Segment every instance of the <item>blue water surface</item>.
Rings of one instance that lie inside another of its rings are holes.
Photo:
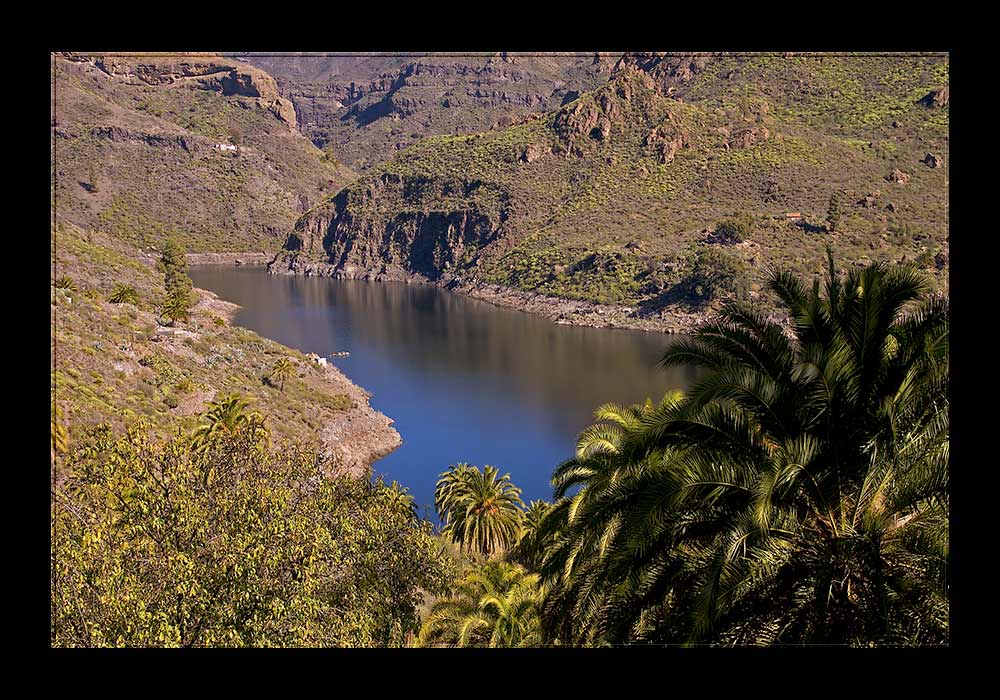
[[[293,348],[326,356],[346,350],[350,356],[331,359],[352,381],[372,393],[371,405],[394,420],[404,445],[374,465],[374,470],[407,486],[431,516],[435,481],[448,466],[463,461],[480,466],[490,463],[509,473],[526,501],[551,498],[551,470],[573,454],[578,433],[593,422],[593,409],[607,401],[634,403],[650,397],[657,401],[667,389],[688,387],[695,375],[689,370],[656,368],[664,349],[678,337],[654,333],[560,325],[528,313],[498,307],[429,286],[269,275],[263,267],[192,266],[193,283],[241,306],[234,323]]]

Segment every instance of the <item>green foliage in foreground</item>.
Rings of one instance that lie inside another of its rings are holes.
[[[541,645],[540,622],[538,611],[541,595],[538,576],[527,572],[521,566],[502,561],[488,561],[475,568],[459,581],[455,591],[449,598],[437,602],[426,619],[416,642],[417,646],[486,647],[528,647]]]
[[[151,444],[141,425],[117,440],[106,426],[97,429],[71,456],[65,466],[72,474],[52,496],[51,631],[53,646],[183,647],[306,646],[400,646],[417,627],[422,591],[441,592],[447,579],[447,565],[429,525],[400,510],[395,495],[381,483],[330,474],[329,466],[313,452],[292,446],[270,454],[259,431],[245,422],[230,432],[218,432],[203,450],[193,450],[185,437],[163,445]]]
[[[795,324],[792,337],[746,304],[729,304],[715,321],[666,351],[664,364],[702,367],[708,373],[685,398],[670,395],[658,406],[604,407],[597,416],[612,423],[584,431],[576,457],[560,466],[552,477],[557,499],[539,530],[554,543],[544,553],[539,570],[548,589],[542,612],[547,638],[569,644],[648,643],[916,645],[948,643],[948,382],[949,314],[946,300],[926,297],[925,281],[913,269],[876,264],[838,276],[831,261],[824,293],[817,283],[810,291],[788,273],[773,274],[769,286],[783,301]]]

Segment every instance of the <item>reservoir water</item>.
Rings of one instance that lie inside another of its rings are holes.
[[[291,347],[325,356],[346,351],[350,356],[330,358],[352,381],[372,393],[371,405],[394,420],[403,441],[402,447],[374,464],[375,471],[406,485],[431,516],[435,481],[449,465],[462,461],[481,466],[491,464],[510,474],[525,501],[551,497],[550,473],[562,461],[573,455],[578,433],[593,422],[593,411],[603,402],[635,403],[650,397],[657,402],[667,389],[687,387],[696,377],[690,370],[656,368],[664,349],[678,337],[664,334],[560,325],[524,312],[502,308],[429,286],[269,275],[263,267],[197,266],[189,271],[195,284],[241,306],[234,323]]]

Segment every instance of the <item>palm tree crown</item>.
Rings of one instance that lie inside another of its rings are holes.
[[[286,357],[282,357],[273,366],[270,374],[271,380],[280,382],[281,391],[283,391],[286,380],[295,375],[295,365]]]
[[[541,570],[553,589],[544,602],[548,634],[576,642],[648,640],[734,643],[938,643],[947,641],[948,483],[948,304],[941,298],[927,297],[925,283],[913,269],[876,264],[838,276],[831,259],[824,295],[816,282],[810,291],[789,273],[772,273],[769,287],[785,304],[794,326],[789,332],[743,303],[725,306],[718,319],[667,350],[662,363],[702,367],[707,372],[684,399],[670,398],[657,407],[612,408],[600,416],[615,423],[585,430],[576,458],[559,467],[553,479],[557,500],[541,527],[557,543],[546,551]],[[573,484],[582,486],[573,497],[565,495]]]
[[[422,627],[417,642],[418,646],[486,647],[521,647],[538,646],[541,642],[538,609],[541,595],[538,575],[527,573],[521,566],[501,561],[488,561],[461,578],[452,597],[436,602]]]
[[[465,549],[477,552],[486,557],[508,549],[515,543],[520,529],[522,502],[519,489],[511,483],[509,473],[500,477],[497,467],[485,465],[482,471],[463,462],[448,469],[437,483],[435,495],[435,505],[439,515],[445,523],[444,533]]]

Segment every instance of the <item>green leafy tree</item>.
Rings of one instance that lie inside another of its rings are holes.
[[[734,215],[719,222],[712,233],[715,240],[721,243],[732,244],[737,244],[749,239],[754,231],[755,225],[753,217],[748,214]]]
[[[137,292],[132,286],[120,283],[116,285],[108,299],[110,303],[121,304],[130,303],[128,304],[138,305],[139,301]]]
[[[539,568],[550,588],[542,611],[548,637],[571,643],[646,641],[733,644],[810,643],[864,645],[939,644],[948,642],[948,303],[927,294],[927,281],[910,267],[875,264],[838,275],[831,261],[823,295],[817,281],[810,290],[789,273],[773,273],[768,284],[787,309],[793,323],[791,334],[746,304],[727,304],[717,320],[667,349],[664,364],[700,367],[706,374],[683,399],[606,413],[613,424],[585,431],[576,458],[558,468],[553,480],[557,500],[542,524],[554,540]]]
[[[739,258],[710,246],[699,248],[695,253],[680,283],[681,288],[690,300],[699,303],[706,303],[721,297],[743,299],[748,294],[750,270],[748,265]]]
[[[164,275],[165,288],[168,295],[184,293],[186,299],[194,286],[189,276],[185,248],[176,238],[171,237],[165,242],[161,257],[161,265]]]
[[[485,557],[508,550],[516,541],[520,530],[522,502],[519,489],[511,483],[509,474],[500,476],[497,467],[486,465],[482,470],[464,463],[448,468],[436,485],[435,504],[439,516],[445,523],[443,533],[465,550],[474,551]]]
[[[281,357],[274,365],[270,372],[270,379],[274,382],[278,382],[282,392],[284,388],[285,381],[295,375],[295,365],[286,357]]]
[[[141,424],[116,439],[106,425],[96,429],[73,453],[66,483],[53,493],[51,535],[51,645],[59,647],[138,647],[403,646],[407,635],[417,632],[424,591],[443,594],[451,571],[426,521],[415,520],[396,508],[386,486],[340,474],[314,452],[292,444],[270,453],[249,424],[215,439],[208,451],[195,451],[183,436],[164,444],[153,443]]]
[[[470,572],[459,581],[452,595],[435,603],[421,629],[416,646],[474,647],[532,647],[541,645],[540,626],[538,611],[541,595],[538,575],[527,573],[521,566],[501,561],[487,561]]]

